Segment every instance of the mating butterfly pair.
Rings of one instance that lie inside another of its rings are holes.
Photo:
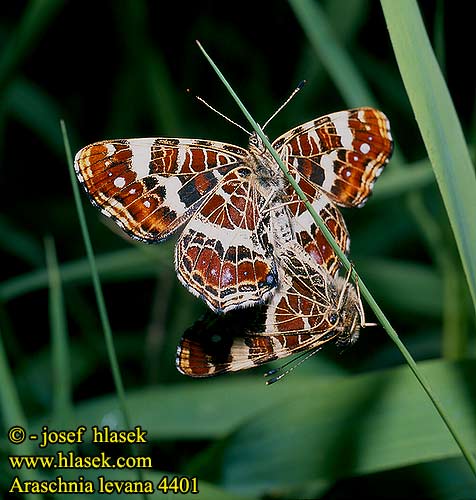
[[[317,297],[333,278],[339,266],[338,258],[271,156],[256,134],[251,134],[248,150],[233,145],[207,140],[158,138],[104,141],[85,147],[76,155],[75,166],[78,177],[96,206],[134,238],[149,243],[161,242],[185,224],[176,246],[175,263],[178,277],[190,291],[204,300],[214,312],[228,312],[236,308],[261,304],[273,296],[291,303],[294,294],[305,289],[309,303],[322,304],[309,290],[318,289]],[[371,108],[358,108],[332,114],[306,123],[286,133],[273,142],[274,147],[343,250],[348,251],[349,239],[346,227],[337,205],[347,207],[362,206],[370,194],[374,183],[391,155],[392,143],[388,121],[384,114]],[[283,327],[281,321],[268,318],[265,331],[262,324],[249,331],[243,343],[251,348],[255,337],[273,337],[267,349],[280,352],[275,357],[281,357],[306,348],[311,344],[303,339],[293,343],[291,336],[302,330]],[[205,368],[194,368],[193,360],[203,355],[199,348],[207,344],[205,332],[201,341],[193,328],[183,339],[178,351],[179,370],[194,377],[215,374],[213,356],[206,358]],[[229,356],[223,370],[229,371],[241,365]],[[353,297],[352,287],[341,285],[341,297]],[[300,315],[299,307],[290,306],[287,314]],[[319,333],[340,331],[329,324],[329,329],[320,328]],[[303,267],[307,269],[293,281],[293,274]],[[268,316],[274,314],[273,301],[266,310]],[[264,362],[273,358],[269,355],[260,358]],[[321,280],[310,278],[314,271]],[[282,327],[273,329],[273,320]],[[250,359],[259,359],[250,351]]]

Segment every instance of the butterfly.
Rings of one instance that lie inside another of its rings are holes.
[[[253,132],[250,136],[248,149],[216,141],[195,139],[157,138],[126,139],[97,142],[80,150],[75,157],[75,168],[77,176],[95,206],[133,238],[146,243],[160,243],[183,227],[175,248],[175,265],[178,277],[188,290],[205,301],[212,311],[222,313],[235,309],[264,303],[275,293],[279,284],[279,273],[275,250],[275,235],[270,230],[270,222],[273,212],[280,212],[281,229],[280,238],[287,234],[288,241],[297,241],[316,262],[335,272],[340,265],[334,252],[257,134]],[[362,206],[370,195],[375,181],[390,158],[393,146],[388,118],[378,110],[363,107],[335,113],[307,122],[278,137],[272,144],[292,175],[332,233],[340,246],[348,250],[349,236],[338,206],[347,207]]]
[[[364,310],[358,289],[350,283],[350,273],[344,278],[332,275],[325,267],[318,264],[296,243],[291,243],[280,249],[279,258],[282,277],[277,291],[270,300],[269,304],[242,311],[233,311],[223,316],[209,312],[185,332],[177,348],[176,365],[179,372],[192,377],[207,377],[251,368],[298,353],[304,353],[306,358],[320,350],[325,344],[333,340],[342,345],[353,344],[358,338],[361,327],[370,326],[365,320]],[[287,373],[283,372],[276,377],[269,379],[267,383],[273,383]],[[279,370],[272,370],[266,374],[274,374]]]

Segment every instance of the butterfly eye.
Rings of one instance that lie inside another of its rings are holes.
[[[329,322],[333,325],[337,323],[338,319],[338,315],[334,313],[332,313],[329,317]]]

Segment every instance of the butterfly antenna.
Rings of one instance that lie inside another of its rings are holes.
[[[244,131],[246,134],[250,135],[252,134],[241,125],[231,119],[213,107],[209,104],[202,98],[199,96],[195,96],[197,100],[201,102],[207,107],[220,116],[237,127]]]
[[[265,128],[278,113],[289,103],[298,92],[302,89],[306,82],[306,80],[302,80],[298,85],[293,91],[283,104],[279,107],[265,123],[262,127],[263,132]]]
[[[279,372],[281,372],[280,374],[266,381],[266,385],[271,385],[290,373],[295,369],[322,349],[321,345],[316,347],[316,348],[309,352],[304,352],[299,355],[281,366],[277,368],[268,371],[263,375],[266,377],[273,375]],[[287,370],[283,371],[288,365],[291,365]]]

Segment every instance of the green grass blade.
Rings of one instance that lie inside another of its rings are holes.
[[[441,306],[443,319],[441,332],[442,340],[441,354],[448,360],[464,359],[468,355],[467,330],[467,321],[470,310],[468,301],[464,299],[468,294],[466,283],[456,251],[448,251],[447,238],[451,236],[451,229],[448,227],[445,235],[440,224],[436,223],[420,196],[409,195],[408,199],[413,209],[413,213],[417,218],[428,248],[428,253],[433,254],[433,258],[436,263],[443,278],[441,285],[436,289],[441,290],[442,302]],[[446,218],[443,224],[447,225]]]
[[[238,492],[260,494],[282,487],[298,486],[317,480],[334,480],[341,477],[369,474],[425,462],[437,461],[444,457],[457,456],[458,450],[428,401],[422,401],[420,388],[406,368],[402,367],[389,371],[318,381],[304,378],[300,384],[293,383],[294,392],[281,402],[253,415],[230,436],[224,457],[224,485]],[[473,444],[472,450],[476,452],[476,428],[473,423],[476,415],[474,379],[476,363],[469,362],[458,365],[438,361],[422,363],[422,372],[441,387],[441,395],[446,404],[455,408],[456,421],[466,441]],[[466,479],[475,481],[467,468],[463,473]],[[319,395],[309,399],[309,394]]]
[[[322,5],[327,14],[330,23],[339,40],[341,40],[346,44],[353,44],[356,38],[367,18],[370,5],[368,0],[326,0]],[[343,11],[347,12],[345,16],[341,15]]]
[[[82,233],[91,272],[91,276],[98,306],[100,318],[103,329],[105,340],[116,389],[120,403],[125,425],[131,429],[129,414],[127,407],[124,388],[115,350],[112,333],[106,307],[93,250],[80,197],[79,191],[73,165],[73,160],[66,129],[64,122],[61,122],[61,126],[73,191]]]
[[[146,277],[157,276],[157,269],[163,267],[173,267],[170,261],[164,252],[157,252],[154,248],[144,247],[138,247],[105,253],[95,257],[97,270],[102,279],[106,280],[115,281],[130,279],[142,279]],[[22,295],[48,286],[48,279],[47,270],[39,269],[10,279],[0,283],[0,300],[7,301]],[[90,282],[91,274],[88,258],[64,263],[60,265],[61,280],[65,284],[78,284]]]
[[[460,123],[444,80],[427,36],[417,3],[412,0],[401,0],[397,2],[390,0],[380,0],[399,68],[406,89],[432,165],[456,241],[475,309],[476,305],[476,226],[474,219],[476,212],[476,177]]]
[[[46,27],[63,4],[62,0],[30,0],[24,10],[22,18],[2,50],[0,58],[0,94],[2,94],[5,88],[16,69]]]
[[[58,428],[66,428],[73,411],[72,400],[71,364],[68,341],[68,336],[62,288],[55,247],[53,239],[50,237],[45,239],[45,244],[47,264],[49,280],[49,305],[53,374],[53,419]]]
[[[2,437],[7,435],[8,430],[14,426],[21,426],[28,435],[29,427],[26,418],[23,412],[15,384],[13,376],[9,367],[8,362],[3,343],[1,332],[0,333],[0,406],[4,433]],[[9,444],[8,448],[11,455],[35,455],[34,450],[28,437],[22,444]],[[39,476],[36,470],[19,469],[12,475],[18,475],[22,481],[31,480],[40,480]],[[30,498],[40,500],[44,496],[31,493]]]
[[[26,79],[17,77],[9,86],[5,96],[5,112],[21,122],[45,142],[58,157],[62,157],[63,153],[63,145],[61,139],[58,134],[58,117],[61,116],[61,111],[55,100],[42,89]],[[70,132],[71,137],[75,140],[75,136]]]
[[[120,34],[123,38],[123,44],[126,52],[125,59],[129,65],[127,73],[132,74],[138,72],[144,75],[143,90],[145,97],[143,102],[149,102],[148,112],[152,115],[156,129],[170,135],[177,135],[180,130],[180,108],[177,96],[177,92],[166,63],[160,51],[161,47],[150,40],[148,3],[143,0],[128,0],[123,2],[120,9],[115,9],[114,13],[118,19],[118,24],[122,23],[122,19],[128,19],[130,24],[129,30],[121,30]],[[123,109],[122,103],[117,104]],[[129,115],[129,109],[124,112]]]
[[[418,315],[430,318],[441,318],[442,302],[442,295],[434,291],[442,289],[442,280],[432,267],[411,261],[402,261],[374,257],[356,260],[356,264],[368,285],[373,291],[374,296],[378,298],[379,302],[389,308],[402,314]],[[387,285],[391,283],[391,288]]]
[[[307,0],[290,0],[289,2],[298,20],[303,28],[315,51],[328,71],[347,104],[353,107],[366,105],[375,107],[375,100],[370,92],[368,92],[366,84],[354,66],[351,60],[341,48],[322,8],[318,3]]]
[[[12,221],[8,219],[4,215],[0,214],[0,248],[4,251],[26,262],[35,267],[39,267],[44,264],[43,259],[41,246],[30,233],[15,226]]]
[[[95,259],[92,245],[87,226],[84,211],[81,202],[78,184],[74,170],[73,159],[66,129],[65,123],[61,120],[61,127],[72,187],[83,238],[90,267],[92,280],[105,340],[114,383],[120,405],[123,421],[123,425],[128,429],[132,429],[130,414],[127,404],[124,387],[114,344],[113,337],[106,306]],[[137,469],[136,473],[139,480],[141,480],[143,475],[141,470]],[[136,456],[136,447],[131,445],[131,453]],[[148,498],[144,493],[143,498]]]
[[[381,179],[379,179],[378,188],[372,194],[372,201],[379,200],[401,195],[410,192],[415,191],[430,184],[434,183],[434,177],[429,160],[425,159],[411,164],[407,168],[389,169]]]
[[[352,271],[352,278],[359,288],[362,296],[372,309],[380,323],[402,354],[410,368],[438,412],[460,449],[474,475],[476,476],[476,460],[469,450],[447,411],[443,406],[428,382],[422,374],[413,358],[366,286],[359,277],[354,267]],[[261,129],[232,88],[222,73],[198,41],[197,43],[200,49],[241,110],[274,158],[284,174],[310,213],[313,219],[347,270],[351,268],[350,262],[335,240],[326,225],[315,211],[305,195],[289,172],[281,159]]]

